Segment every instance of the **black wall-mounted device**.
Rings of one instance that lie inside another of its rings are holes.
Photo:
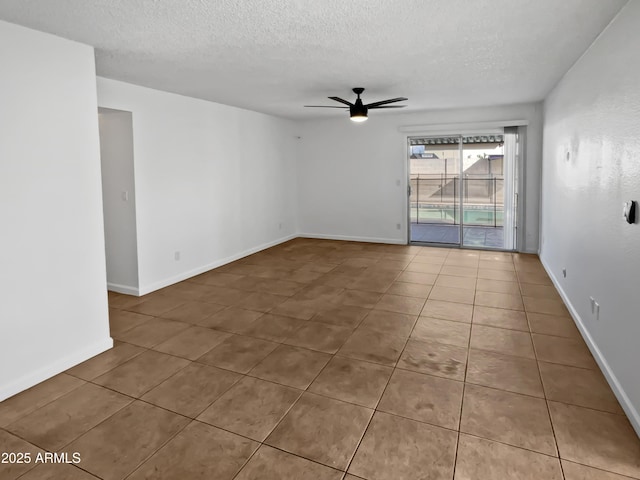
[[[637,211],[637,202],[632,200],[624,203],[624,208],[623,213],[627,223],[632,224],[636,223]]]

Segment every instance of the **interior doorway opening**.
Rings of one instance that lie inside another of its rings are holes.
[[[498,133],[466,135],[451,135],[408,137],[409,203],[409,243],[439,245],[506,250],[515,250],[515,219],[516,203],[515,174],[517,146],[517,134],[514,129],[507,129]]]

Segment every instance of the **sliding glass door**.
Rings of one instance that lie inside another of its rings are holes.
[[[515,249],[515,194],[516,132],[501,133],[472,135],[455,135],[432,137],[409,137],[409,177],[410,193],[409,197],[410,243],[437,244],[506,250]]]

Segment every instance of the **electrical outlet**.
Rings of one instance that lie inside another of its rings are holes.
[[[174,255],[174,259],[175,261],[179,261],[180,259],[180,251],[175,251]]]

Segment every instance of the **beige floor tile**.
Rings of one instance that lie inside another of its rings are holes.
[[[467,348],[469,343],[471,326],[465,323],[420,316],[411,334],[412,339],[423,341],[429,341],[459,346]]]
[[[443,258],[447,257],[451,250],[452,249],[440,247],[420,247],[417,252],[416,257],[421,256]]]
[[[343,288],[337,288],[324,285],[307,285],[292,298],[302,300],[309,300],[329,302],[339,296],[344,290]]]
[[[472,320],[473,306],[465,304],[450,302],[428,299],[422,311],[421,315],[430,317],[462,322],[471,323]]]
[[[34,468],[24,475],[20,477],[20,480],[57,480],[61,479],[68,480],[99,480],[98,478],[73,465],[72,464],[61,464],[41,464]],[[10,480],[9,476],[6,480]]]
[[[496,327],[529,332],[529,327],[526,314],[521,311],[489,307],[475,306],[473,313],[473,323]]]
[[[597,370],[591,370],[543,362],[539,362],[540,371],[546,394],[548,399],[570,404],[601,410],[613,413],[624,414],[616,398],[601,372]]]
[[[152,294],[140,298],[141,302],[132,307],[126,309],[130,311],[147,315],[155,316],[159,316],[169,311],[178,307],[184,303],[183,300],[173,297],[165,296],[161,294]]]
[[[418,298],[399,295],[388,294],[384,294],[374,308],[380,310],[418,316],[426,300]]]
[[[344,327],[312,321],[303,325],[287,338],[283,343],[290,345],[296,346],[327,353],[332,354],[337,352],[351,334],[353,330],[348,327]]]
[[[247,296],[247,292],[239,289],[227,287],[211,287],[211,292],[205,295],[202,295],[199,300],[203,302],[212,303],[219,305],[230,306],[235,305]]]
[[[187,281],[206,285],[223,286],[229,285],[233,282],[244,278],[243,275],[219,272],[215,270],[212,270],[191,278]]]
[[[360,291],[362,290],[347,289],[336,298],[336,303],[340,305],[344,305],[369,309],[373,308],[383,295],[380,293],[370,292]]]
[[[589,467],[564,460],[562,460],[562,466],[565,477],[565,480],[629,480],[629,477],[619,475],[590,467]]]
[[[570,314],[564,304],[561,300],[523,296],[523,300],[526,312],[539,313],[553,315],[564,316],[570,318]]]
[[[128,479],[133,480],[171,480],[175,479],[206,480],[210,479],[223,480],[232,480],[245,463],[258,448],[259,443],[199,422],[194,421],[155,454],[132,475]]]
[[[426,342],[410,339],[398,363],[398,368],[462,381],[464,378],[468,351],[466,348],[432,342]]]
[[[334,287],[339,288],[348,288],[354,281],[357,276],[353,276],[348,274],[343,274],[336,272],[332,272],[322,275],[315,283]],[[364,269],[361,270],[364,271]]]
[[[544,285],[553,286],[551,281],[547,274],[543,271],[524,271],[519,269],[516,264],[516,268],[519,282],[522,283]]]
[[[340,306],[332,307],[320,312],[314,316],[311,320],[317,322],[344,327],[347,327],[353,330],[357,327],[370,311],[369,309],[355,306],[341,305]]]
[[[222,342],[197,360],[198,362],[241,373],[247,373],[277,347],[277,343],[239,335],[235,335]]]
[[[437,280],[436,278],[435,286],[454,288],[474,290],[476,286],[476,278],[474,277],[448,276],[450,275],[438,275]]]
[[[376,275],[371,276],[365,275],[354,280],[351,288],[358,290],[378,293],[382,293],[386,292],[391,285],[396,279],[395,276],[387,278]]]
[[[407,270],[400,274],[396,280],[401,282],[418,284],[427,286],[435,284],[440,267],[435,268],[431,268],[432,272],[431,273],[419,272]]]
[[[626,418],[623,416],[556,402],[550,401],[549,405],[555,433],[561,458],[567,460],[623,475],[640,478],[640,440]]]
[[[449,255],[444,262],[444,266],[456,266],[472,268],[478,268],[479,263],[479,259],[476,257],[461,257]]]
[[[301,395],[302,391],[251,377],[244,377],[204,411],[198,418],[198,420],[261,442],[265,439]]]
[[[191,418],[195,418],[197,416],[241,378],[240,374],[197,363],[192,363],[144,395],[142,400]]]
[[[285,316],[302,320],[309,320],[321,311],[326,304],[326,302],[319,302],[315,300],[301,300],[291,298],[273,308],[270,312],[272,314]]]
[[[524,308],[521,296],[501,293],[478,291],[475,297],[475,305],[490,307],[524,311]]]
[[[459,440],[455,472],[455,480],[477,480],[481,479],[494,480],[563,480],[562,470],[558,459],[541,454],[484,439],[461,434]]]
[[[482,267],[478,269],[478,279],[496,280],[500,281],[511,282],[517,282],[518,278],[515,272],[509,271],[508,270],[492,269]]]
[[[406,342],[406,338],[402,336],[394,336],[366,328],[358,328],[345,343],[338,352],[339,355],[386,365],[394,366],[401,354]]]
[[[251,459],[235,479],[236,480],[342,480],[342,472],[273,448],[263,444],[258,451]]]
[[[0,478],[8,480],[14,480],[35,467],[35,459],[38,453],[43,451],[41,449],[10,433],[0,429]],[[15,461],[10,461],[8,454],[23,454],[21,459],[23,463],[19,463]],[[30,460],[27,464],[24,453],[30,457]],[[8,455],[5,459],[4,455]]]
[[[534,359],[521,358],[487,351],[470,349],[466,377],[466,382],[512,392],[544,398],[544,394],[537,363]]]
[[[527,313],[527,317],[529,322],[531,333],[537,333],[578,339],[582,338],[572,318],[568,317],[543,314],[533,313]]]
[[[195,360],[220,343],[231,336],[231,334],[207,328],[196,326],[192,326],[166,341],[153,347],[154,350],[191,360]]]
[[[192,324],[201,324],[203,320],[217,313],[225,308],[225,306],[211,303],[192,301],[188,301],[179,306],[160,315],[163,318],[179,321]]]
[[[140,325],[122,333],[113,335],[113,338],[129,343],[147,348],[149,348],[161,343],[174,336],[181,331],[187,329],[190,325],[186,323],[154,317]]]
[[[1,402],[0,403],[0,427],[4,427],[75,389],[85,384],[85,382],[73,376],[63,373],[53,377],[30,388]]]
[[[80,452],[81,456],[81,462],[79,466],[105,480],[118,480],[127,476],[167,441],[181,430],[189,423],[189,419],[181,416],[139,401],[135,401],[73,442],[64,450]]]
[[[427,479],[432,480],[448,480],[452,478],[455,458],[457,433],[449,430],[408,419],[398,417],[380,412],[376,412],[349,468],[349,473],[370,480],[384,480],[388,479],[401,480]]]
[[[473,304],[475,295],[475,291],[473,289],[469,289],[446,287],[435,285],[432,289],[428,299],[432,300],[452,302],[456,303]]]
[[[477,267],[467,267],[446,265],[442,267],[439,273],[442,275],[456,276],[473,278],[477,278],[478,271]]]
[[[285,316],[269,314],[265,314],[245,328],[241,333],[245,335],[275,342],[282,342],[291,335],[298,329],[306,323],[301,320]]]
[[[237,307],[226,307],[225,309],[213,315],[206,318],[199,323],[201,326],[234,333],[239,333],[249,326],[253,322],[263,315],[263,313],[249,310],[242,309]]]
[[[201,297],[209,293],[210,287],[204,285],[191,282],[183,281],[164,288],[155,292],[161,296],[173,297],[181,300],[185,302],[196,301]]]
[[[451,429],[457,430],[459,424],[463,390],[463,383],[443,378],[398,369],[395,370],[379,404],[377,410]]]
[[[474,324],[472,327],[470,344],[471,348],[491,351],[503,354],[527,358],[535,359],[531,335],[527,332],[491,327],[483,325]]]
[[[267,312],[279,305],[288,299],[288,296],[272,294],[263,292],[255,292],[246,296],[236,303],[236,306],[244,309],[262,312]]]
[[[536,334],[532,334],[532,338],[534,343],[538,360],[590,369],[598,369],[597,365],[586,345],[582,339],[565,338],[554,336]]]
[[[395,281],[389,288],[386,293],[388,294],[399,295],[418,298],[425,299],[427,298],[431,290],[431,285],[424,285],[399,281]]]
[[[371,330],[394,336],[400,336],[405,338],[409,337],[418,317],[415,315],[410,315],[380,310],[372,310],[358,327],[358,331],[363,330]]]
[[[554,286],[548,285],[532,284],[524,283],[520,283],[520,288],[522,295],[527,297],[542,298],[553,299],[561,301],[561,298],[558,293]]]
[[[501,270],[514,272],[515,268],[512,261],[496,261],[493,259],[480,259],[478,266],[479,268]]]
[[[255,377],[300,389],[306,389],[329,361],[331,357],[330,355],[305,349],[282,345],[277,348],[251,370],[249,374]]]
[[[91,380],[103,374],[127,361],[132,358],[146,351],[146,349],[138,346],[116,341],[114,347],[66,371],[67,374],[86,380]]]
[[[276,295],[280,295],[293,296],[305,286],[303,284],[287,280],[262,279],[256,286],[256,291],[259,291]]]
[[[189,364],[188,360],[152,351],[146,351],[93,380],[93,382],[133,397],[139,397],[159,384]]]
[[[109,318],[110,332],[112,336],[119,335],[133,328],[141,325],[154,317],[124,310],[120,310],[113,308],[109,308]]]
[[[308,389],[309,391],[347,402],[364,406],[370,408],[374,408],[378,402],[392,373],[392,368],[384,366],[336,356],[330,361]]]
[[[509,294],[514,295],[520,295],[520,290],[517,282],[513,281],[491,280],[493,279],[478,278],[477,283],[476,290],[481,291],[499,293]]]
[[[114,307],[120,309],[126,309],[134,306],[140,303],[144,300],[140,297],[122,294],[110,291],[108,293],[108,302],[110,307]]]
[[[554,436],[545,400],[523,395],[467,384],[465,388],[460,431],[469,434],[553,456],[557,455]]]
[[[340,470],[346,469],[371,418],[373,410],[309,393],[305,393],[266,440],[267,444],[286,451]]]
[[[442,264],[430,262],[431,263],[419,262],[412,262],[405,268],[405,273],[411,273],[426,274],[430,276],[434,276],[438,274],[442,268]],[[424,283],[422,282],[414,282],[417,283]],[[420,278],[419,276],[415,278]]]
[[[30,414],[7,426],[7,430],[32,443],[39,447],[51,451],[57,451],[72,441],[112,415],[132,401],[129,397],[89,383],[73,390]]]

